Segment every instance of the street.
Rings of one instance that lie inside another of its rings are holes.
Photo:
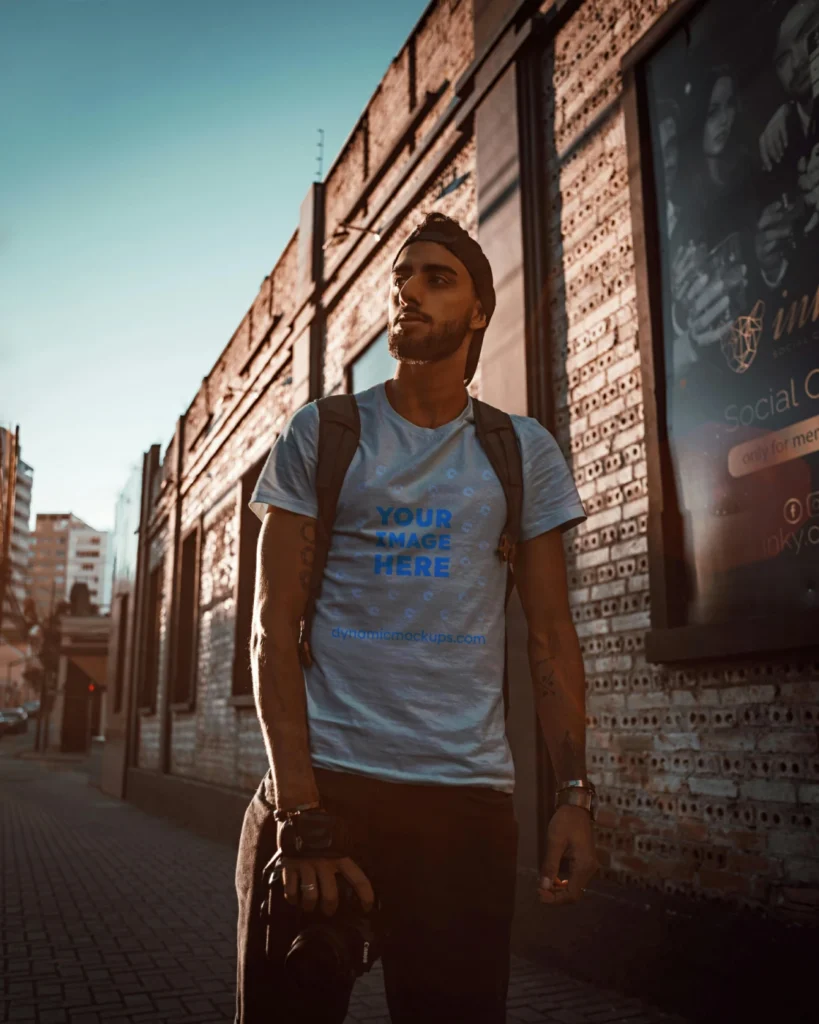
[[[230,1022],[233,1018],[235,954],[234,850],[229,846],[204,839],[89,788],[82,760],[37,761],[18,756],[32,748],[32,733],[0,740],[0,835],[2,843],[2,893],[0,923],[3,952],[0,1020],[49,1024],[136,1024],[141,1021],[159,1024]],[[514,958],[508,1021],[560,1024],[637,1024],[682,1023],[681,1019]],[[347,1024],[388,1022],[381,976],[377,968],[356,986]]]

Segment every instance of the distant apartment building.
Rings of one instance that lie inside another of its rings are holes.
[[[9,587],[17,609],[22,610],[24,600],[28,596],[31,546],[30,518],[34,469],[20,459],[17,466],[13,523],[10,550],[11,573]]]
[[[73,527],[69,533],[65,588],[66,599],[70,597],[72,586],[76,583],[85,583],[88,587],[91,603],[97,605],[101,614],[106,614],[110,608],[111,596],[111,577],[109,533],[96,531],[89,527]]]
[[[21,460],[14,433],[6,428],[0,427],[0,520],[0,540],[7,525],[11,529],[8,541],[9,574],[3,612],[6,624],[18,622],[27,594],[30,532],[29,527],[33,473],[33,468]]]
[[[59,601],[69,599],[72,585],[76,582],[83,582],[88,585],[91,602],[99,606],[100,612],[104,614],[110,605],[109,534],[95,530],[78,517],[70,513],[37,514],[32,546],[31,569],[31,593],[41,618],[47,617]]]

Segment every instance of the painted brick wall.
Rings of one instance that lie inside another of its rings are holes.
[[[557,260],[550,286],[558,439],[572,466],[589,518],[568,540],[571,601],[586,664],[589,768],[601,789],[602,807],[598,837],[605,876],[696,896],[796,912],[812,896],[796,887],[819,887],[819,757],[817,747],[819,664],[777,658],[679,668],[648,665],[644,653],[644,634],[649,624],[646,462],[626,149],[619,60],[671,3],[667,0],[588,0],[557,38],[553,66],[544,61],[544,93],[552,134],[545,177],[551,202],[550,243]]]

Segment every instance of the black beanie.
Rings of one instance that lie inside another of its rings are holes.
[[[479,244],[453,219],[441,213],[430,213],[402,244],[393,262],[393,267],[406,247],[416,242],[426,241],[440,244],[451,252],[466,268],[474,283],[475,291],[487,320],[487,327],[494,311],[496,302],[491,267]],[[479,359],[485,328],[474,331],[467,358],[465,370],[465,384],[469,384],[474,376]]]

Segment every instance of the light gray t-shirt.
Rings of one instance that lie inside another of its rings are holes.
[[[311,642],[314,664],[305,672],[312,764],[393,781],[484,786],[511,793],[515,771],[505,733],[503,697],[505,567],[495,552],[507,513],[503,490],[476,436],[471,401],[456,419],[438,428],[420,428],[394,411],[382,383],[357,395],[362,437],[342,487],[322,590],[312,627]],[[511,417],[521,445],[524,473],[522,540],[581,522],[586,517],[567,464],[552,435],[531,417]],[[251,498],[250,507],[263,519],[268,504],[316,518],[315,474],[319,416],[315,402],[296,411],[274,444]]]

